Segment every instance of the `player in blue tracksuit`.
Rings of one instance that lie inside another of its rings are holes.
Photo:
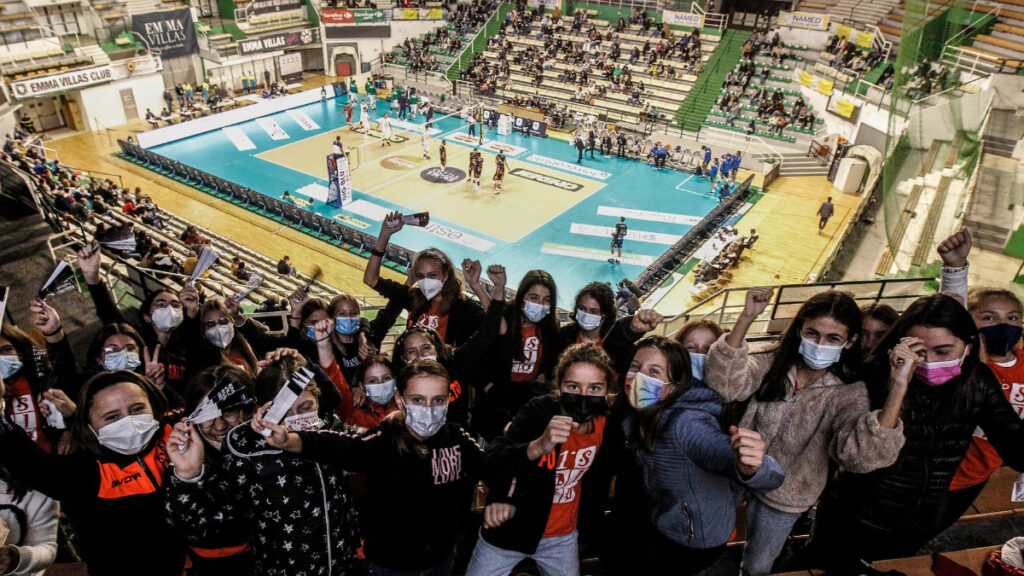
[[[711,148],[702,145],[704,151],[703,161],[703,165],[705,168],[710,164],[712,156]]]
[[[711,193],[714,194],[715,182],[717,178],[719,170],[719,162],[716,158],[714,162],[710,167],[707,172],[707,176],[710,182],[711,186]]]
[[[738,170],[740,167],[742,159],[739,150],[737,153],[733,155],[732,163],[731,178],[734,183],[736,181]]]

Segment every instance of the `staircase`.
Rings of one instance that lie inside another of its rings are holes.
[[[84,44],[78,48],[78,52],[83,56],[90,57],[95,65],[109,64],[110,59],[106,52],[97,44]]]
[[[161,9],[166,5],[159,0],[127,0],[125,3],[125,8],[128,14],[140,14],[150,12]]]
[[[694,133],[699,131],[718,96],[728,72],[734,68],[741,58],[743,45],[751,35],[751,31],[735,30],[727,30],[705,66],[697,81],[676,113],[672,126]]]
[[[1016,111],[993,109],[983,133],[984,151],[980,162],[978,180],[966,211],[965,222],[971,229],[979,246],[989,250],[1000,252],[1004,249],[1020,218],[1024,201],[1024,169],[1012,155],[1016,145],[1024,135],[1024,121],[1014,115]]]
[[[804,153],[781,153],[783,159],[780,171],[780,176],[784,177],[791,176],[819,176],[828,174],[828,166],[819,157],[810,157]]]

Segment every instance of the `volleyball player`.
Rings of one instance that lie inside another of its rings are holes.
[[[390,121],[389,114],[386,112],[379,122],[379,128],[383,135],[381,145],[381,147],[392,145],[391,139],[392,135],[392,131]]]
[[[360,123],[364,136],[364,140],[369,138],[369,134],[371,129],[371,121],[369,112],[365,101],[360,102]]]
[[[430,161],[430,153],[431,137],[428,127],[424,127],[422,135],[423,158]]]
[[[446,144],[444,140],[441,140],[439,147],[439,154],[441,166],[441,174],[444,174],[447,162],[447,155]]]
[[[469,157],[470,182],[475,183],[475,190],[479,190],[483,161],[481,152],[478,149],[474,148]]]
[[[493,179],[494,187],[494,194],[496,195],[500,194],[506,166],[506,158],[503,152],[500,150],[495,159],[496,164],[495,167],[495,171]]]

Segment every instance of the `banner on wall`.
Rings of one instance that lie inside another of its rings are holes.
[[[337,9],[324,9],[322,15],[322,21],[326,24],[348,24],[371,23],[380,23],[385,21],[385,15],[383,10],[359,10]]]
[[[238,51],[240,55],[247,55],[256,53],[280,50],[284,48],[309,44],[313,42],[315,38],[314,29],[308,29],[295,32],[289,32],[242,40],[238,40]]]
[[[16,81],[11,83],[12,94],[15,99],[26,99],[52,93],[74,90],[93,85],[109,82],[113,79],[111,67],[108,65],[99,67],[72,71],[57,74],[42,76]]]
[[[801,12],[780,12],[778,18],[779,25],[816,30],[827,30],[829,26],[829,15],[825,14]]]
[[[662,21],[666,24],[687,26],[695,28],[702,28],[704,23],[704,16],[698,13],[680,12],[665,10],[662,14]]]
[[[857,31],[855,39],[851,40],[858,46],[864,48],[871,48],[873,44],[874,34],[869,32],[861,32]]]
[[[301,8],[302,4],[301,0],[253,0],[251,6],[252,13],[258,15],[278,12],[290,10],[296,10]]]
[[[392,12],[392,18],[395,20],[419,20],[419,9],[403,9],[395,8]]]
[[[823,78],[818,80],[816,88],[817,91],[825,95],[831,95],[834,88],[834,81],[827,79]]]
[[[839,115],[847,118],[851,118],[855,109],[855,105],[851,102],[844,99],[841,99],[836,102],[834,111]]]
[[[182,8],[181,9],[169,10],[132,15],[132,30],[144,39],[144,43],[148,48],[157,49],[163,58],[173,57],[197,53],[198,46],[190,8]]]
[[[830,95],[834,88],[834,81],[816,76],[804,70],[799,70],[796,76],[798,83],[804,86],[826,95]]]
[[[329,188],[326,202],[340,208],[345,205],[352,202],[352,189],[350,175],[350,171],[348,159],[344,154],[331,154],[327,155],[327,168],[329,184]]]
[[[553,9],[560,6],[560,0],[528,0],[528,5],[530,6],[547,8],[548,9]]]

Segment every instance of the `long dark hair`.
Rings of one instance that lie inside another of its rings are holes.
[[[392,362],[395,370],[400,372],[409,364],[404,357],[404,349],[406,341],[412,334],[422,334],[428,338],[433,344],[435,348],[438,362],[445,366],[449,366],[453,358],[453,351],[451,346],[447,345],[436,331],[429,327],[418,325],[413,325],[401,334],[396,340],[394,345],[392,354],[393,358]]]
[[[212,310],[217,311],[233,322],[232,317],[222,299],[216,298],[205,301],[201,307],[199,313],[201,334],[197,335],[202,339],[202,350],[206,358],[204,364],[210,365],[221,364],[222,353],[233,349],[240,354],[251,373],[255,375],[258,371],[258,361],[251,347],[245,337],[239,331],[235,326],[233,330],[233,338],[227,349],[221,350],[208,341],[205,335],[205,327],[202,320],[206,313]]]
[[[977,329],[973,318],[960,302],[944,294],[936,294],[916,299],[903,313],[867,360],[869,376],[866,380],[880,403],[883,391],[878,387],[887,385],[890,375],[888,352],[913,328],[919,326],[946,329],[970,348],[961,365],[961,375],[940,387],[943,392],[941,401],[943,410],[953,415],[969,410],[975,401],[974,386],[962,384],[973,382],[980,362]]]
[[[629,436],[630,444],[648,452],[652,451],[655,438],[660,431],[664,412],[668,409],[685,393],[691,388],[691,369],[689,355],[681,343],[662,336],[655,335],[646,337],[636,343],[633,350],[633,357],[643,348],[655,348],[665,356],[668,372],[668,380],[666,384],[671,383],[672,387],[668,395],[653,406],[637,411]]]
[[[434,376],[442,378],[448,385],[451,381],[449,373],[441,363],[433,360],[417,360],[404,366],[399,372],[396,379],[396,386],[397,394],[402,395],[413,378],[421,376]],[[404,410],[400,411],[396,410],[389,415],[386,420],[392,425],[396,447],[401,454],[412,451],[422,457],[426,457],[428,453],[426,446],[411,435],[405,423],[405,417]],[[447,384],[444,390],[448,390]]]
[[[581,289],[576,296],[572,313],[572,321],[576,323],[575,314],[581,305],[581,301],[584,296],[589,296],[595,299],[598,303],[601,312],[602,320],[599,328],[599,332],[602,338],[610,331],[617,317],[617,310],[615,304],[615,296],[610,287],[607,283],[594,281],[588,284]]]
[[[29,334],[17,327],[5,322],[0,330],[0,337],[8,340],[15,349],[23,367],[17,372],[26,378],[35,396],[52,387],[54,378],[45,348],[38,345]]]
[[[105,324],[101,328],[94,336],[89,343],[87,354],[88,361],[96,364],[100,370],[104,369],[101,358],[106,340],[114,335],[123,335],[132,339],[138,348],[140,359],[145,345],[140,335],[131,325],[122,322]],[[143,364],[139,367],[144,369]]]
[[[450,258],[440,249],[431,247],[419,252],[414,258],[410,270],[410,274],[414,274],[420,262],[426,259],[436,260],[441,266],[446,276],[442,289],[439,294],[441,298],[438,311],[438,315],[445,315],[449,313],[455,301],[464,297],[462,283]],[[409,317],[413,323],[422,315],[428,312],[430,303],[419,289],[414,286],[410,286]]]
[[[591,364],[602,372],[605,378],[607,394],[611,397],[618,389],[618,379],[609,356],[604,350],[592,342],[571,345],[562,353],[554,370],[554,378],[553,383],[556,394],[560,393],[561,384],[569,368],[573,365],[579,363]]]
[[[94,431],[90,429],[89,413],[93,400],[98,393],[115,385],[126,382],[140,387],[146,395],[150,404],[154,418],[160,420],[166,416],[168,409],[168,404],[163,392],[159,389],[145,376],[134,372],[124,370],[100,372],[88,380],[83,386],[78,399],[78,411],[71,425],[71,432],[78,445],[83,447],[98,455],[101,452]]]
[[[531,270],[524,275],[517,289],[514,307],[507,312],[512,316],[508,321],[509,328],[508,333],[513,346],[513,359],[521,361],[525,359],[523,347],[520,343],[521,331],[524,319],[524,314],[522,310],[526,294],[530,288],[536,285],[540,285],[549,289],[551,297],[550,312],[537,325],[537,337],[545,344],[554,342],[558,328],[556,309],[557,303],[557,293],[555,281],[550,274],[542,270]]]
[[[848,332],[848,341],[853,343],[848,349],[843,349],[839,360],[826,369],[845,383],[852,383],[861,379],[861,359],[862,355],[859,336],[862,329],[862,313],[850,293],[833,290],[829,290],[814,295],[806,300],[777,342],[774,351],[774,359],[756,394],[757,399],[761,401],[782,401],[786,395],[789,370],[794,363],[803,361],[799,352],[804,324],[808,321],[823,317],[830,317],[846,327]]]

